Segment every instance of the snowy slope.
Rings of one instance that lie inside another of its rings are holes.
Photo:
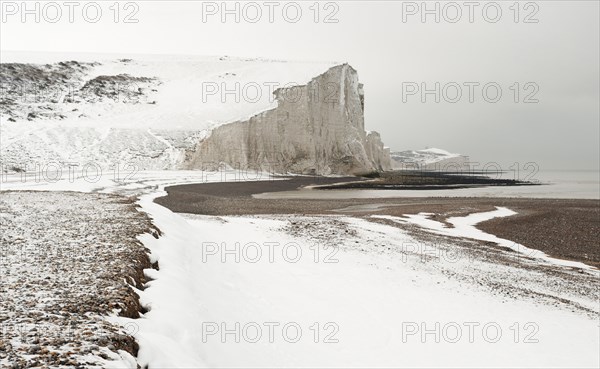
[[[334,65],[333,63],[291,62],[211,56],[160,56],[146,55],[133,57],[121,55],[13,53],[2,51],[2,83],[4,103],[9,109],[3,112],[0,124],[2,162],[5,170],[14,167],[27,170],[36,163],[60,162],[97,163],[101,166],[113,166],[118,162],[134,162],[144,169],[174,169],[185,158],[186,152],[194,147],[198,140],[209,135],[211,130],[226,123],[247,118],[277,105],[272,93],[276,88],[304,84]],[[34,63],[40,76],[33,79],[31,70],[8,70],[8,63]],[[59,66],[56,62],[76,60],[76,65]],[[76,97],[74,102],[67,97],[74,89]],[[36,88],[50,93],[40,96],[36,94]]]
[[[68,119],[60,121],[61,125],[126,128],[202,130],[207,130],[222,124],[247,117],[276,106],[274,97],[269,92],[279,87],[305,84],[313,78],[331,67],[336,63],[293,62],[258,59],[246,59],[221,56],[170,56],[156,55],[126,56],[97,54],[33,54],[2,51],[1,63],[8,63],[52,63],[71,60],[100,63],[87,73],[86,79],[91,79],[98,76],[126,74],[136,77],[155,77],[161,82],[158,91],[152,95],[158,103],[154,106],[141,106],[137,104],[113,104],[107,101],[102,104],[90,104],[81,109],[90,113],[88,119]],[[240,90],[239,99],[233,93],[226,95],[219,92]],[[255,89],[250,89],[257,85],[261,88],[259,98],[255,99]],[[215,94],[210,93],[214,85],[220,90]]]

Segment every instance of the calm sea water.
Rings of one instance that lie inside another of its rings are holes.
[[[459,197],[508,197],[543,198],[600,199],[600,171],[594,171],[550,170],[537,172],[531,179],[544,184],[540,186],[488,187],[463,189],[435,190],[362,190],[358,189],[326,190],[303,189],[299,190],[258,194],[254,196],[259,198],[282,199],[286,198],[307,199],[333,199],[366,198],[415,197],[430,197],[434,196]]]

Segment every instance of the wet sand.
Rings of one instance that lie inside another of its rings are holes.
[[[435,213],[434,219],[442,221],[449,217],[493,210],[497,206],[507,207],[519,213],[511,217],[494,219],[477,225],[482,230],[544,252],[556,258],[582,262],[600,268],[600,200],[563,199],[499,198],[445,198],[440,197],[416,198],[395,198],[327,199],[256,199],[251,195],[266,192],[288,191],[311,185],[324,185],[355,180],[356,178],[293,177],[289,180],[195,184],[167,187],[168,196],[157,198],[156,202],[176,212],[215,215],[282,214],[304,214],[308,215],[329,214],[363,217],[367,217],[374,214],[399,216],[424,212]]]

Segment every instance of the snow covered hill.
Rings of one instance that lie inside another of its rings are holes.
[[[391,153],[392,165],[393,169],[422,169],[435,170],[458,171],[468,169],[469,157],[464,155],[449,152],[441,149],[433,148],[429,148],[421,150],[409,150]]]
[[[304,104],[306,96],[287,95],[282,97],[281,92],[298,92],[291,86],[302,86],[332,68],[341,66],[334,63],[290,62],[271,60],[234,58],[223,56],[137,56],[133,59],[124,56],[88,54],[72,55],[29,53],[3,53],[0,66],[0,84],[2,88],[0,111],[2,115],[0,128],[2,165],[5,171],[31,170],[34,165],[46,165],[50,162],[83,164],[91,162],[105,168],[128,163],[143,169],[198,169],[188,161],[193,156],[195,165],[202,167],[195,152],[202,141],[210,136],[213,130],[228,123],[245,121],[265,111],[276,110],[283,100],[297,107],[301,111],[314,108],[315,104]],[[330,125],[343,130],[359,129],[357,133],[336,137],[349,141],[332,143],[345,148],[335,155],[363,154],[367,145],[361,108],[345,121],[319,121],[320,126]],[[285,159],[294,163],[307,151],[330,151],[328,147],[315,146],[323,131],[311,129],[311,138],[297,142]],[[332,83],[329,96],[310,96],[318,105],[342,106],[350,91],[342,91],[347,85]],[[351,170],[374,170],[383,159],[366,155]],[[227,162],[224,157],[211,156],[210,161],[235,167],[240,162]],[[294,123],[283,117],[277,122],[280,127]],[[264,139],[278,140],[280,132],[276,131]],[[303,171],[314,171],[314,163],[302,167]],[[254,164],[264,170],[265,162],[253,160]],[[345,157],[327,157],[326,161],[339,161]],[[245,138],[240,134],[234,144],[240,144]],[[317,123],[312,120],[304,122],[314,128]],[[262,153],[251,152],[252,156],[263,157]],[[385,155],[383,150],[371,156]],[[352,127],[350,120],[361,123]],[[279,166],[293,170],[294,166]],[[335,172],[337,167],[324,171]],[[359,86],[356,82],[353,87],[358,90]]]

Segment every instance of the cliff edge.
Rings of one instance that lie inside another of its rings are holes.
[[[347,64],[334,66],[305,85],[279,89],[274,92],[278,107],[260,113],[250,118],[217,127],[208,137],[200,141],[185,162],[188,169],[210,169],[223,164],[240,169],[263,170],[278,173],[316,174],[320,175],[343,174],[357,174],[391,169],[389,150],[384,147],[377,132],[366,133],[364,127],[364,95],[356,70]]]

